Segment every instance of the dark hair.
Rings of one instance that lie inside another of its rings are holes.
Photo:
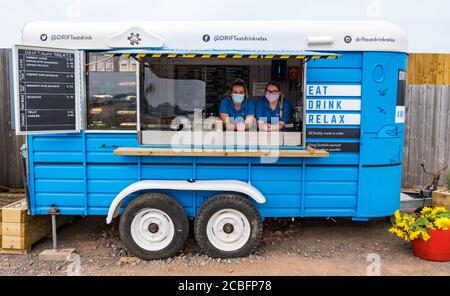
[[[247,86],[244,80],[237,78],[239,79],[234,80],[231,84],[227,93],[227,96],[231,96],[232,92],[234,87],[239,86],[244,88],[245,98],[248,98],[249,96],[249,94]]]
[[[267,91],[267,87],[270,85],[272,85],[278,88],[278,91],[281,91],[281,84],[279,82],[275,81],[271,80],[273,81],[269,81],[265,86],[265,91]]]
[[[272,80],[267,83],[265,87],[265,91],[267,91],[267,87],[270,85],[272,85],[278,88],[278,90],[280,93],[280,105],[281,103],[280,107],[282,107],[283,103],[284,95],[282,91],[281,90],[281,84],[277,81]]]

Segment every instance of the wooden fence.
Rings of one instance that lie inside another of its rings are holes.
[[[408,69],[407,80],[408,84],[413,85],[450,85],[450,54],[410,54],[408,61]]]
[[[430,180],[430,176],[423,173],[420,163],[424,163],[428,171],[435,171],[450,163],[450,86],[440,85],[408,85],[408,90],[406,99],[405,140],[403,162],[403,172],[402,181],[404,187],[412,187],[427,184]]]
[[[402,183],[404,187],[412,187],[428,183],[428,177],[422,173],[420,163],[424,162],[429,170],[436,170],[450,163],[450,54],[411,54],[408,63],[408,89],[406,103],[407,112],[405,130],[405,143],[403,161],[403,179]],[[10,70],[8,60],[10,50],[0,49],[0,186],[21,187],[22,183],[21,168],[19,150],[24,140],[22,136],[18,138],[10,128],[10,96],[12,92],[10,88]]]
[[[450,54],[410,54],[408,61],[408,89],[406,101],[406,110],[405,139],[403,163],[403,187],[412,187],[424,185],[430,181],[430,176],[423,173],[420,163],[425,163],[427,171],[435,171],[450,163]]]

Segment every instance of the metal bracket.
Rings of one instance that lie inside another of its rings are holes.
[[[52,240],[53,250],[57,251],[57,229],[56,220],[56,216],[60,214],[60,210],[55,207],[53,207],[48,210],[48,214],[51,215],[52,229]]]

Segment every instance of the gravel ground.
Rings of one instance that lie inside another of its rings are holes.
[[[366,275],[369,264],[366,256],[375,253],[381,257],[381,275],[450,275],[450,262],[442,263],[424,261],[414,256],[408,244],[387,232],[390,224],[388,219],[377,219],[366,222],[354,222],[348,219],[299,219],[294,221],[270,219],[265,221],[263,239],[255,253],[245,258],[229,259],[212,259],[202,254],[193,238],[189,239],[183,252],[173,258],[165,260],[144,261],[130,255],[119,239],[117,218],[113,225],[106,225],[104,217],[78,217],[73,223],[62,226],[58,231],[59,248],[75,248],[81,259],[81,275]],[[39,260],[38,255],[42,250],[51,248],[51,239],[47,237],[35,244],[31,253],[27,255],[0,255],[0,275],[65,275],[69,262],[52,262]]]

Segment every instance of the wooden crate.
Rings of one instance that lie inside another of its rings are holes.
[[[450,192],[438,191],[433,191],[432,194],[432,205],[435,207],[444,207],[448,210],[450,210]]]
[[[1,249],[0,253],[7,254],[26,254],[31,251],[31,245],[51,233],[51,216],[29,216],[26,209],[18,206],[22,201],[17,202],[6,206],[1,209],[2,214],[1,233],[2,238],[1,245]],[[57,227],[68,222],[73,221],[73,216],[57,216]]]

